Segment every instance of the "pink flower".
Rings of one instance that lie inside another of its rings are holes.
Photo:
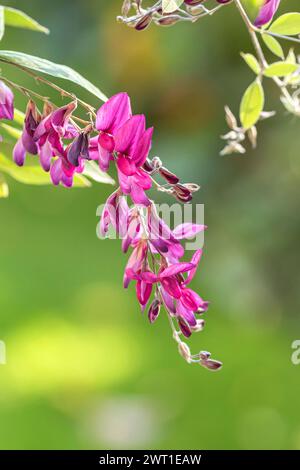
[[[14,97],[13,93],[10,89],[3,81],[0,81],[0,119],[4,119],[13,120],[14,116]]]
[[[27,152],[34,155],[38,154],[38,147],[33,137],[40,120],[40,116],[35,105],[33,101],[30,100],[27,106],[24,124],[23,131],[21,136],[17,142],[13,150],[13,158],[15,162],[18,166],[23,166]]]
[[[263,5],[260,10],[258,16],[254,22],[255,26],[260,27],[270,22],[275,14],[278,8],[279,8],[280,2],[282,0],[265,0]]]
[[[123,126],[118,129],[115,136],[115,150],[117,158],[117,163],[119,182],[122,190],[124,194],[130,195],[134,203],[146,206],[150,204],[149,198],[145,195],[145,191],[150,189],[152,185],[151,177],[141,168],[148,156],[151,146],[153,128],[145,129],[145,117],[142,115],[136,115],[127,120]]]
[[[112,158],[112,153],[115,148],[115,141],[114,136],[117,131],[131,116],[131,107],[129,98],[126,93],[120,93],[110,98],[105,104],[101,106],[97,113],[96,122],[96,129],[101,132],[97,138],[97,146],[99,162],[100,167],[103,171],[107,171],[109,167],[109,163]]]

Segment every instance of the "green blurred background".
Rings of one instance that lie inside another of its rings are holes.
[[[122,279],[126,256],[121,253],[119,241],[101,241],[96,238],[96,208],[111,192],[111,186],[94,184],[91,190],[25,186],[10,180],[10,199],[0,201],[0,339],[6,342],[8,364],[0,366],[0,449],[91,449],[95,448],[160,449],[249,449],[253,448],[300,449],[300,413],[298,405],[300,378],[300,367],[291,363],[292,341],[300,338],[299,295],[299,193],[300,171],[299,148],[299,122],[285,113],[278,103],[277,89],[269,84],[267,109],[279,111],[276,118],[260,123],[259,148],[242,156],[219,157],[222,143],[218,136],[226,131],[223,108],[225,102],[236,112],[243,91],[253,78],[239,55],[239,51],[252,52],[247,33],[233,6],[228,6],[212,18],[205,18],[195,25],[180,24],[172,28],[151,27],[140,34],[115,22],[122,0],[29,1],[5,1],[6,5],[21,8],[51,29],[51,36],[9,28],[1,45],[2,49],[16,49],[72,66],[109,95],[125,90],[131,95],[135,112],[146,112],[148,123],[155,126],[154,153],[185,180],[200,183],[201,189],[195,202],[205,203],[205,221],[209,227],[205,239],[206,251],[193,287],[211,302],[205,331],[194,336],[190,342],[195,350],[207,349],[225,363],[221,372],[211,373],[195,365],[190,367],[178,355],[164,314],[152,327],[140,313],[133,289],[123,290]],[[35,84],[20,72],[5,67],[6,75],[30,87]],[[101,103],[74,85],[73,90],[96,107]],[[297,10],[298,1],[283,1],[281,9]],[[18,108],[26,103],[17,95]],[[167,202],[167,198],[155,195],[156,199]],[[61,98],[49,93],[58,104]]]

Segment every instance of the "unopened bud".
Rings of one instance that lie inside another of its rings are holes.
[[[150,24],[152,20],[152,14],[147,14],[135,25],[135,29],[138,31],[141,31],[147,28]]]
[[[178,345],[178,350],[181,356],[189,363],[191,362],[191,354],[189,346],[185,343],[184,342],[180,342]]]
[[[228,106],[225,106],[225,115],[227,124],[229,128],[234,129],[237,127],[237,121],[234,115]]]
[[[215,360],[209,359],[207,360],[200,360],[199,364],[207,369],[212,371],[216,371],[222,368],[222,362]]]
[[[169,15],[164,17],[163,17],[158,20],[157,21],[158,24],[162,26],[171,26],[175,24],[180,20],[180,16],[176,15]]]
[[[173,173],[164,167],[161,167],[159,170],[160,175],[169,183],[171,184],[175,184],[179,182],[179,178]]]
[[[159,315],[161,306],[161,302],[157,299],[155,299],[152,303],[150,307],[148,312],[148,316],[150,323],[154,323]]]

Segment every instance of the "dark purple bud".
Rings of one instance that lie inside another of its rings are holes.
[[[89,137],[87,133],[83,132],[82,132],[75,138],[73,142],[70,146],[67,154],[67,158],[70,164],[71,163],[73,166],[78,167],[79,165],[79,158],[87,159],[91,158],[89,156]]]
[[[144,162],[143,167],[143,168],[146,172],[151,173],[154,169],[154,168],[151,162],[148,159]]]
[[[190,337],[191,335],[191,331],[189,327],[184,319],[180,317],[178,320],[178,324],[181,331],[185,337]]]
[[[175,184],[179,183],[179,179],[175,174],[171,172],[167,169],[165,167],[161,167],[159,170],[160,175],[169,183],[174,185]]]
[[[152,20],[152,14],[147,14],[135,25],[135,29],[138,31],[141,31],[147,28],[150,24]]]
[[[154,323],[158,317],[159,313],[160,313],[161,303],[158,299],[155,299],[152,303],[150,307],[148,312],[148,316],[150,323]]]
[[[200,360],[200,365],[201,365],[209,370],[214,371],[215,371],[219,370],[222,366],[223,364],[219,361],[211,359],[206,359],[208,360]]]
[[[170,15],[166,16],[157,20],[157,23],[162,26],[171,26],[175,24],[181,19],[180,16],[176,15]]]

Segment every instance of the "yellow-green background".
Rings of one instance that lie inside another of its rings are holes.
[[[205,255],[193,287],[211,303],[205,331],[192,338],[191,343],[195,350],[207,349],[225,364],[220,373],[210,373],[196,365],[190,367],[178,355],[164,314],[152,327],[138,309],[133,289],[122,290],[122,277],[127,257],[121,253],[119,241],[101,241],[96,238],[96,208],[111,192],[111,186],[95,184],[91,189],[38,188],[22,185],[10,180],[10,199],[0,201],[0,338],[7,346],[7,365],[0,365],[0,449],[168,448],[181,449],[300,448],[299,392],[300,367],[291,363],[291,341],[300,339],[299,304],[300,153],[299,148],[299,121],[287,114],[278,104],[277,88],[267,82],[267,110],[276,109],[277,117],[259,125],[258,149],[243,156],[220,157],[220,134],[226,132],[222,107],[227,103],[236,111],[243,91],[254,77],[239,56],[239,51],[250,52],[251,46],[245,28],[233,6],[228,6],[212,18],[205,18],[195,25],[183,24],[164,29],[153,26],[141,34],[115,22],[122,0],[54,0],[50,2],[32,1],[7,1],[6,5],[22,8],[51,29],[51,36],[9,28],[1,45],[2,49],[16,49],[72,66],[110,95],[120,91],[130,92],[135,112],[145,112],[149,124],[155,126],[153,151],[185,180],[200,183],[201,189],[194,202],[205,203],[205,220],[209,227],[205,239]],[[6,75],[32,88],[35,84],[20,72],[5,68]],[[94,98],[75,86],[64,84],[95,106],[101,105]],[[281,11],[298,9],[298,1],[282,1]],[[40,86],[39,91],[49,95],[59,104],[61,99]],[[24,107],[24,100],[17,95],[18,107]],[[168,202],[167,198],[156,195],[157,200]]]

